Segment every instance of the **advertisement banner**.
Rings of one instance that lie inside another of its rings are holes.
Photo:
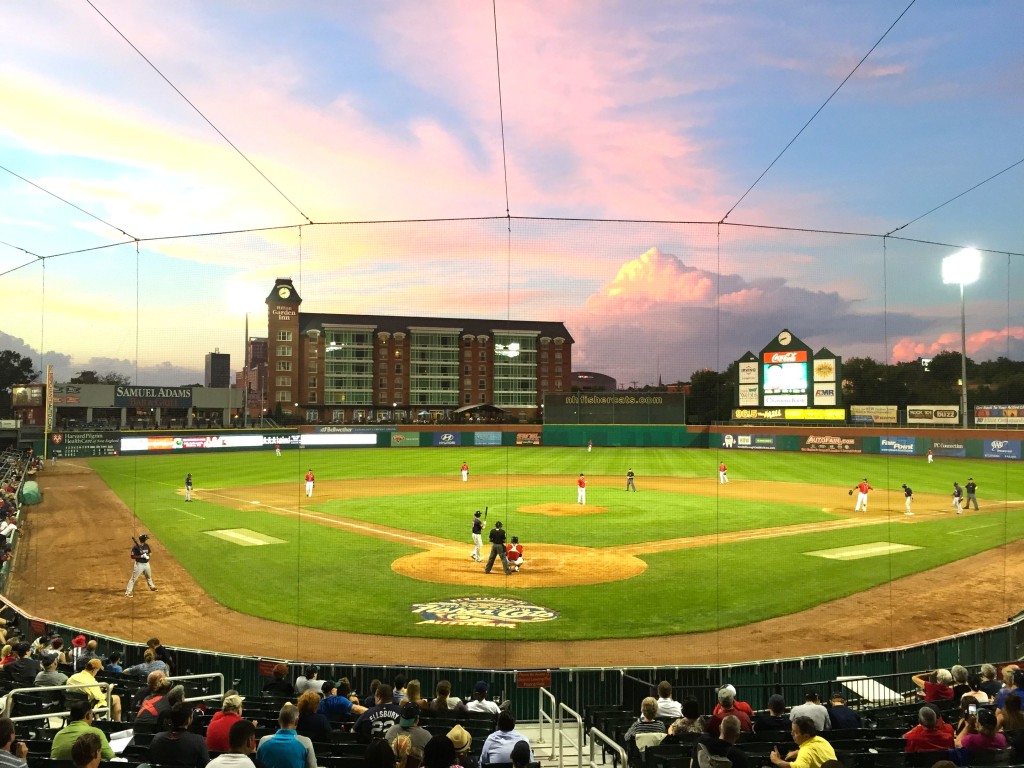
[[[739,373],[739,384],[752,384],[756,385],[758,382],[758,363],[755,361],[748,361],[738,363]]]
[[[738,387],[738,402],[740,407],[757,407],[759,404],[759,390],[757,384],[740,384]]]
[[[149,408],[179,408],[186,409],[192,406],[193,396],[191,387],[159,387],[115,386],[114,407]]]
[[[966,448],[964,443],[960,441],[940,440],[933,440],[932,445],[932,449],[933,455],[960,458],[966,457]]]
[[[50,455],[59,458],[69,458],[107,456],[118,455],[119,443],[117,433],[89,432],[55,432],[50,435]]]
[[[391,433],[391,445],[394,447],[419,447],[419,433],[397,432]]]
[[[768,406],[808,406],[808,353],[803,350],[766,352],[762,354],[763,372],[763,405]]]
[[[1014,440],[987,439],[983,441],[983,452],[984,458],[992,458],[1017,460],[1021,459],[1021,440]]]
[[[457,446],[461,445],[461,433],[457,432],[447,432],[443,433],[432,433],[432,443],[434,446],[443,447]]]
[[[480,446],[500,446],[502,437],[500,432],[488,431],[483,431],[474,434],[475,445]]]
[[[367,446],[372,447],[377,445],[376,431],[365,430],[367,431],[344,433],[312,434],[301,434],[300,441],[301,446]]]
[[[834,382],[836,375],[836,360],[833,358],[816,358],[813,364],[813,378],[814,382]]]
[[[317,427],[311,431],[320,434],[336,434],[365,433],[394,432],[398,428],[394,426],[347,426],[329,425]]]
[[[885,454],[912,456],[915,451],[915,438],[911,437],[882,437],[880,440],[880,453]]]
[[[530,432],[528,433],[517,433],[516,438],[516,445],[541,445],[541,434],[536,432]]]
[[[898,407],[885,405],[851,405],[850,412],[851,421],[861,423],[884,424],[896,424],[898,421]]]
[[[264,436],[260,434],[244,434],[242,435],[222,435],[216,436],[208,435],[121,437],[120,442],[120,449],[122,453],[160,451],[221,449],[226,448],[258,448],[264,446]],[[72,433],[65,433],[65,439],[69,438]]]
[[[985,405],[975,407],[975,421],[977,425],[1024,425],[1024,405]]]
[[[921,406],[907,406],[907,424],[947,424],[956,425],[960,423],[959,405],[944,405],[934,406],[925,405]]]
[[[776,450],[776,437],[773,435],[740,435],[726,434],[722,436],[722,442],[723,448],[732,449],[755,450]]]
[[[805,438],[800,450],[804,452],[838,453],[857,454],[862,453],[862,437],[844,437],[828,435],[810,435]]]
[[[836,403],[836,388],[834,384],[825,386],[815,384],[813,404],[817,406],[834,406]]]

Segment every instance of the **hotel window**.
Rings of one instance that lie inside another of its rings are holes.
[[[275,394],[275,401],[280,402],[292,402],[291,392],[288,390],[278,390]]]
[[[465,378],[464,381],[464,388],[468,389],[471,388],[472,384],[471,378]]]
[[[284,330],[279,330],[276,336],[276,340],[279,341],[291,342],[293,340],[292,331]]]
[[[471,374],[471,365],[465,365],[463,371],[464,369],[464,374],[467,375]]]
[[[318,362],[317,358],[313,357],[308,360],[308,370],[312,371],[316,371]]]
[[[487,402],[485,393],[481,393],[479,397],[479,402],[481,403],[485,403]]]
[[[464,353],[464,359],[467,360],[471,360],[472,358],[472,354],[471,350],[465,350]]]
[[[396,360],[402,359],[402,350],[397,348],[394,352],[394,356]]]
[[[471,403],[471,398],[472,398],[471,394],[467,392],[464,396],[464,401],[467,405]]]
[[[386,377],[379,377],[378,386],[383,389],[387,387],[387,381]]]
[[[276,362],[276,371],[292,371],[292,365],[291,361],[284,361],[280,360]]]
[[[277,357],[290,357],[292,354],[292,347],[289,345],[279,345],[277,348]]]
[[[291,376],[277,376],[275,379],[275,385],[280,387],[281,386],[291,386]]]
[[[562,360],[562,352],[557,350],[554,354],[554,358],[557,362]]]
[[[394,385],[396,390],[401,390],[403,386],[403,382],[402,377],[395,377],[394,381]]]
[[[557,365],[556,367],[555,365],[555,371],[554,371],[556,376],[562,374],[562,367],[561,365]]]
[[[486,355],[487,354],[485,350],[481,350],[479,354],[479,360],[485,363],[487,358]]]
[[[382,373],[386,373],[387,371],[387,363],[385,362],[380,362],[378,368],[379,372]]]
[[[486,380],[484,379],[479,379],[479,383],[478,388],[482,390],[487,388],[486,387]]]
[[[486,366],[484,365],[480,365],[479,368],[479,374],[482,375],[486,374]]]
[[[317,387],[317,376],[310,376],[308,380],[308,388],[313,389]]]
[[[400,375],[403,371],[402,363],[396,363],[395,366],[395,373]]]
[[[308,401],[306,402],[312,403],[316,403],[317,401],[317,393],[314,391],[310,391],[309,394]]]
[[[560,379],[555,381],[555,389],[557,390],[561,390],[562,388],[562,382]]]

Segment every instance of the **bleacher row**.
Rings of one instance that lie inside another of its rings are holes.
[[[0,535],[0,591],[5,589],[10,560],[17,538],[16,526],[8,529],[9,522],[19,526],[21,521],[20,513],[21,509],[20,493],[27,475],[39,471],[43,466],[37,458],[14,448],[6,448],[0,454],[0,524],[2,528]]]

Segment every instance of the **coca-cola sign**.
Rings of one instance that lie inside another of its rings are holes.
[[[763,352],[763,362],[766,364],[782,364],[803,362],[807,362],[807,352],[803,350]]]

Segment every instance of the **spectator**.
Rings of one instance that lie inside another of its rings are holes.
[[[299,712],[299,717],[296,727],[296,732],[314,742],[331,742],[331,724],[327,717],[317,711],[321,704],[321,696],[312,690],[308,690],[299,697],[297,704]],[[333,684],[325,681],[323,685],[326,689],[329,685],[333,690]]]
[[[730,693],[734,701],[733,708],[738,711],[746,713],[748,720],[753,718],[753,711],[751,707],[748,703],[737,700],[737,692],[734,686],[730,684],[725,684],[720,691],[725,690]],[[717,715],[722,714],[721,709],[721,704],[719,699],[719,704],[717,704],[712,714]]]
[[[364,740],[381,738],[400,720],[400,712],[398,708],[393,702],[393,693],[391,685],[378,683],[374,697],[374,705],[365,710],[356,721],[353,728],[357,735]]]
[[[682,716],[669,726],[668,733],[671,737],[684,733],[705,733],[707,723],[705,718],[700,713],[699,706],[695,699],[691,698],[687,698],[682,704],[681,710]]]
[[[139,704],[134,722],[141,724],[161,724],[165,721],[170,705],[167,696],[172,686],[171,681],[161,671],[153,671],[147,678],[147,693]]]
[[[991,699],[987,692],[983,688],[984,682],[982,678],[979,674],[975,673],[968,676],[968,683],[970,690],[962,696],[973,696],[978,703],[988,703]]]
[[[318,703],[318,712],[327,717],[338,715],[346,717],[353,715],[362,715],[367,709],[360,704],[355,703],[347,696],[335,695],[336,685],[331,681],[323,681],[322,686],[323,700]]]
[[[303,674],[298,677],[295,682],[294,693],[299,696],[309,690],[313,690],[319,693],[322,687],[322,682],[318,678],[319,670],[317,666],[313,665],[308,665],[303,669]]]
[[[795,721],[799,717],[809,717],[815,725],[816,733],[823,732],[831,727],[831,721],[827,709],[821,704],[818,693],[807,693],[803,704],[793,707],[790,712],[791,721]]]
[[[969,684],[969,674],[967,669],[963,666],[958,664],[951,667],[950,671],[953,684],[953,699],[958,702],[963,696],[971,691],[971,687]]]
[[[976,715],[969,715],[967,719],[967,725],[963,732],[956,738],[955,745],[971,751],[988,750],[986,749],[999,750],[1007,748],[1007,741],[1005,735],[997,732],[997,719],[995,713],[988,709],[979,709]]]
[[[174,667],[174,662],[172,653],[165,647],[156,636],[147,640],[147,647],[154,651],[155,660],[163,662],[167,667],[167,674],[170,675],[171,671]]]
[[[45,653],[42,659],[42,664],[43,668],[36,676],[34,682],[36,686],[62,686],[66,684],[68,676],[57,670],[58,658],[55,654],[49,653]]]
[[[75,660],[75,669],[76,673],[84,670],[88,662],[93,659],[99,659],[97,652],[97,640],[86,640],[85,636],[81,634],[72,639],[73,649],[77,649],[77,653],[73,653]]]
[[[308,738],[298,735],[296,731],[300,710],[294,705],[289,703],[282,706],[279,716],[279,728],[275,734],[265,736],[260,740],[257,752],[257,759],[261,761],[266,768],[316,768],[317,764],[313,745]]]
[[[510,752],[510,756],[513,768],[526,768],[532,760],[532,756],[529,743],[524,740],[516,743]]]
[[[382,739],[374,739],[367,748],[364,757],[364,763],[367,768],[394,768],[396,760],[395,754],[390,744],[386,741]],[[391,689],[390,684],[387,688]]]
[[[94,734],[99,738],[100,746],[100,751],[104,760],[111,760],[116,756],[107,740],[106,735],[99,729],[93,726],[94,714],[88,701],[78,701],[70,705],[69,709],[68,724],[52,737],[50,757],[54,759],[63,760],[72,759],[72,749],[77,739],[84,734]]]
[[[75,740],[71,747],[70,758],[75,768],[98,768],[101,758],[101,745],[99,737],[95,734],[89,733],[84,733]]]
[[[256,727],[250,720],[240,720],[233,723],[228,733],[230,751],[215,758],[208,764],[207,768],[254,768],[253,756],[255,755],[257,743],[256,736]]]
[[[682,711],[680,703],[672,698],[672,685],[666,681],[660,681],[657,687],[658,694],[657,705],[657,717],[667,717],[682,718]]]
[[[405,696],[408,679],[404,674],[398,674],[395,676],[393,688],[394,702],[397,706]]]
[[[47,648],[43,649],[43,653],[47,652],[51,654],[55,654],[58,658],[58,664],[67,664],[68,662],[67,657],[64,651],[64,640],[58,635],[51,639]]]
[[[936,701],[949,700],[953,698],[952,677],[949,671],[945,669],[938,669],[928,673],[912,676],[912,682],[923,690],[924,699],[929,702]],[[930,676],[935,676],[935,683],[925,678]]]
[[[445,735],[434,735],[424,748],[421,765],[425,768],[450,768],[458,764],[455,747]]]
[[[262,692],[276,697],[289,698],[293,696],[295,688],[293,684],[288,681],[288,668],[286,664],[282,663],[278,663],[273,667],[271,680],[264,684]]]
[[[779,768],[821,768],[826,761],[837,760],[834,750],[826,740],[819,736],[814,722],[810,717],[798,716],[792,719],[791,733],[793,740],[797,745],[799,749],[789,752],[784,758],[779,754],[778,747],[774,747],[770,756],[773,764]]]
[[[966,729],[969,717],[972,717],[969,709],[973,706],[977,711],[978,702],[972,695],[965,695],[961,700],[960,718],[957,723],[954,730],[954,734],[957,738]],[[940,721],[942,720],[941,714],[935,705],[931,704],[930,706],[935,709]]]
[[[947,723],[940,720],[934,710],[928,706],[924,706],[919,709],[918,718],[920,723],[902,737],[906,740],[905,752],[922,752],[935,751],[953,748],[954,742],[953,728]]]
[[[414,679],[408,682],[405,695],[399,703],[399,707],[407,703],[414,703],[422,709],[429,709],[429,703],[421,697],[421,686],[419,680]]]
[[[829,714],[831,729],[856,729],[861,727],[861,719],[859,714],[848,706],[841,692],[834,692],[830,698]]]
[[[645,733],[665,734],[666,730],[664,724],[657,719],[658,705],[658,700],[652,697],[647,697],[642,700],[640,717],[626,731],[624,739],[628,749],[636,747],[636,735]]]
[[[1008,668],[1004,668],[1003,677],[1006,684],[1000,691],[995,701],[995,705],[997,709],[1002,709],[1007,696],[1012,693],[1016,693],[1019,695],[1024,695],[1024,670],[1013,665],[1013,669],[1007,673]]]
[[[210,759],[204,737],[189,731],[193,714],[192,706],[180,701],[172,706],[169,715],[171,730],[155,734],[149,748],[149,756],[150,762],[161,765],[187,766],[197,768],[205,768]]]
[[[422,709],[414,703],[408,702],[400,708],[400,716],[398,722],[385,732],[384,737],[388,742],[394,744],[395,740],[401,736],[407,736],[410,740],[413,748],[421,753],[432,736],[430,732],[418,725]]]
[[[231,749],[230,740],[230,732],[233,725],[241,720],[244,698],[235,692],[230,692],[223,698],[221,710],[215,713],[207,726],[206,733],[206,743],[209,751],[226,752]]]
[[[999,728],[1006,736],[1008,742],[1020,754],[1024,745],[1024,715],[1021,711],[1021,693],[1012,693],[1005,698],[1003,708],[997,711],[997,723]]]
[[[144,653],[144,659],[143,663],[132,666],[124,670],[124,674],[133,676],[146,677],[152,672],[157,671],[163,672],[166,675],[170,675],[170,669],[165,662],[156,658],[155,650],[148,648]]]
[[[476,757],[471,754],[472,740],[471,734],[460,724],[456,724],[447,734],[447,738],[451,741],[456,752],[457,760],[457,764],[463,768],[477,768],[478,764]]]
[[[997,678],[997,674],[995,666],[989,663],[984,663],[980,669],[981,683],[980,687],[987,695],[991,699],[997,696],[1002,686],[1001,681]]]
[[[102,667],[102,663],[98,657],[93,657],[87,661],[84,669],[68,678],[67,685],[72,686],[82,685],[87,687],[78,690],[86,695],[94,708],[99,707],[106,707],[108,703],[107,693],[99,685],[95,684],[95,678]],[[115,721],[121,721],[121,701],[119,696],[115,694],[110,694],[109,704],[111,719]]]
[[[14,723],[9,717],[0,717],[0,768],[26,768],[27,764],[28,746],[23,742],[16,742],[16,735]]]
[[[120,653],[115,651],[115,652],[110,653],[104,665],[104,671],[111,673],[123,673],[122,658]]]
[[[468,711],[475,712],[487,712],[493,714],[498,714],[500,710],[498,704],[487,699],[487,695],[489,687],[487,682],[483,681],[478,681],[475,686],[472,698],[466,705]]]
[[[437,683],[435,690],[435,697],[430,703],[430,709],[435,712],[445,712],[453,710],[459,712],[467,710],[460,698],[451,696],[451,683],[447,680],[442,680]]]
[[[5,667],[17,659],[19,657],[14,653],[12,644],[5,644],[0,651],[0,667]]]
[[[711,735],[718,736],[721,722],[724,718],[730,715],[736,716],[739,720],[743,731],[751,731],[751,722],[747,713],[735,708],[735,701],[732,686],[726,686],[718,691],[718,706],[716,706],[715,713],[707,723],[705,730]]]
[[[370,708],[376,705],[375,699],[377,688],[380,686],[381,682],[377,677],[371,680],[369,687],[369,695],[368,695],[362,699],[361,703],[369,709]]]
[[[30,687],[34,685],[37,676],[42,671],[42,667],[37,659],[30,657],[30,643],[24,642],[17,642],[12,649],[16,657],[13,661],[3,667],[0,676],[12,682],[15,687]]]
[[[755,716],[751,728],[756,732],[788,732],[791,728],[791,717],[785,713],[785,705],[784,698],[778,694],[774,694],[769,697],[767,704],[768,713]]]
[[[690,764],[702,768],[712,768],[718,766],[725,768],[725,761],[731,764],[732,768],[747,768],[748,762],[747,757],[743,750],[735,746],[740,734],[740,719],[735,715],[727,715],[721,722],[719,736],[705,734],[699,737],[694,749],[694,757]]]
[[[422,750],[416,747],[408,735],[403,734],[399,736],[390,744],[395,756],[395,764],[396,768],[408,768],[410,763],[418,765],[422,757]]]
[[[517,742],[522,741],[529,743],[525,736],[515,730],[515,717],[509,710],[503,710],[498,714],[497,730],[487,736],[481,751],[480,764],[481,766],[493,763],[511,763],[511,751]],[[532,751],[530,761],[533,762]]]

